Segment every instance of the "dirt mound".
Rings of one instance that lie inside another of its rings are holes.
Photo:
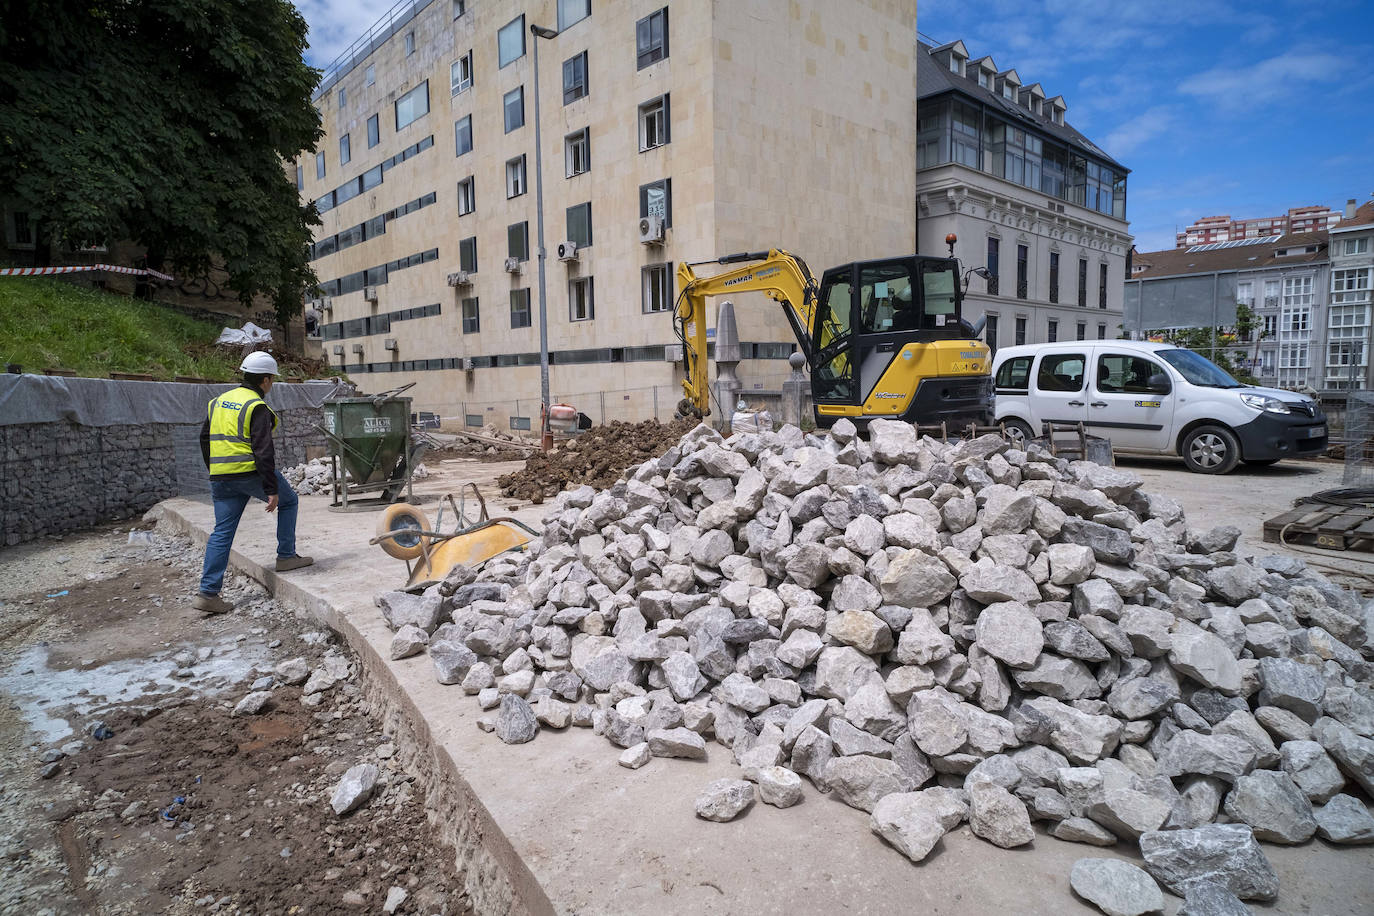
[[[561,443],[546,453],[537,453],[528,458],[524,469],[500,477],[498,481],[502,495],[537,503],[556,495],[569,485],[587,484],[600,489],[608,488],[618,480],[626,469],[661,454],[678,441],[697,421],[679,419],[667,425],[651,419],[635,424],[617,421],[588,430],[576,437]]]

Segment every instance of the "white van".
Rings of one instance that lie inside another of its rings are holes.
[[[1115,452],[1181,455],[1190,471],[1224,475],[1240,463],[1267,465],[1286,457],[1319,456],[1327,446],[1327,421],[1314,399],[1293,392],[1242,385],[1205,357],[1174,345],[1124,340],[1096,340],[1022,345],[999,349],[994,356],[995,416],[1014,436],[1040,435],[1044,421],[1085,423],[1088,433],[1110,438]]]

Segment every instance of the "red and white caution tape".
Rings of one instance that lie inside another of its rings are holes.
[[[150,269],[142,269],[101,264],[89,265],[50,267],[0,268],[0,276],[33,276],[63,274],[80,272],[99,271],[142,276],[146,275],[173,283],[175,278]]]

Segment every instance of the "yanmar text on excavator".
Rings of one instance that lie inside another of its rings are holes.
[[[707,367],[706,299],[715,296],[758,290],[780,303],[808,364],[817,426],[828,427],[843,416],[859,424],[878,417],[900,419],[923,425],[944,422],[952,429],[992,423],[993,409],[989,350],[963,316],[958,260],[917,255],[849,263],[826,270],[819,285],[801,259],[781,249],[729,255],[710,261],[683,263],[677,271],[679,294],[674,313],[675,329],[684,346],[685,378],[681,413],[702,416],[710,413]],[[704,264],[741,265],[709,277],[698,277],[694,269]]]

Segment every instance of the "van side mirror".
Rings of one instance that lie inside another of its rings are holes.
[[[1147,387],[1151,393],[1162,394],[1169,394],[1173,388],[1167,377],[1162,373],[1157,373],[1150,376],[1147,383]]]

